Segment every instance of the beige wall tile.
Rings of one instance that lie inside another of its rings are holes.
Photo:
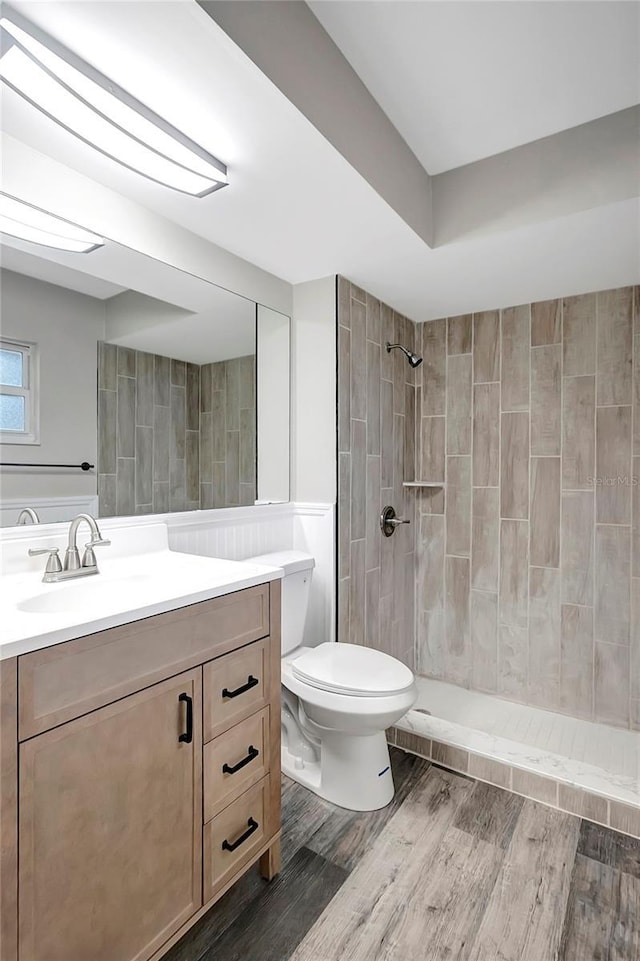
[[[474,777],[506,789],[510,789],[511,785],[511,769],[509,765],[501,763],[490,758],[484,757],[470,753],[469,758],[468,772],[470,776]]]
[[[386,342],[395,343],[395,332],[394,313],[390,307],[385,304],[381,304],[381,375],[382,379],[393,383],[396,358],[399,352],[397,351],[387,352],[385,348]]]
[[[500,384],[483,384],[474,386],[473,399],[473,484],[477,487],[497,487],[499,483],[500,467]]]
[[[527,683],[528,631],[524,628],[512,627],[502,624],[499,628],[499,660],[498,693],[512,699],[523,701],[527,699],[528,687]]]
[[[499,490],[495,488],[474,488],[472,498],[472,587],[480,590],[496,592],[498,588],[499,572],[499,546],[500,534],[499,511]]]
[[[338,487],[338,574],[339,578],[348,577],[350,572],[351,514],[351,454],[341,452],[338,456],[338,466],[339,470]]]
[[[422,342],[421,353],[424,362],[418,370],[418,377],[422,385],[422,416],[444,415],[446,410],[446,355],[447,323],[446,319],[439,319],[418,326],[422,329]]]
[[[561,611],[561,707],[564,712],[580,717],[591,718],[593,714],[593,690],[594,650],[593,633],[594,613],[592,608],[572,605],[563,605]]]
[[[350,330],[340,325],[338,331],[338,387],[340,399],[338,414],[338,443],[340,451],[348,451],[350,447],[350,421],[351,417],[350,386],[351,340]]]
[[[595,720],[628,726],[630,719],[630,652],[628,646],[595,642]]]
[[[564,376],[595,375],[596,371],[596,294],[586,294],[577,296],[565,298],[563,302],[563,328]]]
[[[520,413],[507,413],[502,415],[501,430],[501,517],[524,519],[529,517],[529,415],[525,412]]]
[[[472,670],[471,655],[469,615],[470,597],[470,563],[468,558],[446,556],[445,561],[445,631],[446,653],[445,663],[448,677],[456,683],[465,684],[470,683]]]
[[[383,487],[390,489],[393,485],[394,446],[393,439],[393,383],[382,379],[381,385],[381,482]]]
[[[366,422],[358,420],[352,420],[351,425],[351,541],[363,539],[366,534]]]
[[[610,826],[615,829],[631,835],[635,837],[640,837],[640,808],[632,807],[616,801],[610,801]]]
[[[445,674],[445,665],[444,661],[445,651],[444,610],[433,610],[420,612],[418,616],[417,633],[416,668],[419,674],[425,675],[433,678],[443,678]]]
[[[500,320],[499,311],[495,310],[473,314],[474,341],[473,346],[474,368],[474,383],[498,382],[500,378]]]
[[[557,806],[557,800],[558,786],[557,782],[549,778],[541,776],[531,772],[513,768],[512,775],[512,790],[517,793],[553,806]]]
[[[465,750],[441,743],[437,741],[432,741],[432,757],[435,762],[451,769],[465,773],[468,769],[469,759],[469,753]]]
[[[634,435],[633,444],[634,454],[640,456],[640,286],[634,287],[634,349],[633,372],[633,413]]]
[[[632,581],[632,603],[631,646],[631,696],[640,699],[640,578],[634,578]]]
[[[445,439],[446,421],[444,417],[437,416],[435,417],[424,417],[421,421],[421,475],[419,479],[427,481],[445,481]]]
[[[560,572],[552,569],[532,567],[530,571],[529,584],[529,665],[528,669],[529,687],[529,698],[532,703],[550,710],[558,710],[561,706],[560,686],[561,676],[561,595]]]
[[[419,535],[417,542],[417,554],[418,558],[417,579],[418,605],[420,610],[442,609],[444,605],[444,568],[445,546],[445,524],[443,515],[424,515],[420,516]]]
[[[380,454],[380,436],[381,388],[380,365],[380,346],[368,340],[366,345],[367,365],[367,405],[366,412],[367,434],[367,454]]]
[[[449,456],[447,460],[447,494],[448,504],[446,514],[446,550],[447,554],[469,556],[471,547],[471,456]]]
[[[470,353],[472,348],[472,314],[467,314],[448,318],[447,343],[448,351],[449,355]]]
[[[595,533],[594,514],[594,492],[562,492],[561,544],[562,594],[563,603],[592,606],[594,602],[593,590]]]
[[[531,304],[531,346],[537,346],[562,343],[562,302],[558,300],[549,300]]]
[[[611,644],[630,645],[630,528],[598,525],[596,529],[596,593],[595,616],[595,640]]]
[[[471,454],[472,390],[472,356],[465,353],[448,357],[447,386],[447,454]]]
[[[632,403],[632,381],[633,287],[597,292],[597,404],[602,405],[627,405]]]
[[[634,457],[632,463],[632,574],[636,577],[640,577],[640,457]]]
[[[352,312],[353,310],[353,301],[358,301],[358,306],[361,304],[366,305],[367,293],[362,289],[351,282],[350,287],[352,302]]]
[[[367,571],[380,567],[381,559],[381,546],[382,538],[379,523],[380,512],[383,506],[380,499],[381,486],[380,482],[381,460],[380,456],[367,456],[366,501],[365,505],[366,517],[366,557],[365,562]]]
[[[351,542],[351,553],[349,587],[349,642],[361,645],[365,643],[365,540],[359,540]]]
[[[471,590],[470,617],[472,663],[472,686],[477,689],[492,692],[497,691],[498,619],[498,594]]]
[[[528,628],[528,541],[529,525],[527,521],[509,520],[501,520],[500,574],[500,622],[515,628]]]
[[[591,490],[594,483],[589,479],[595,476],[595,378],[591,376],[564,378],[563,411],[563,448],[562,481],[564,490]]]
[[[558,786],[558,799],[560,808],[584,818],[604,824],[608,824],[608,803],[606,799],[561,782]]]
[[[530,305],[522,305],[501,310],[502,338],[502,411],[526,410],[529,406],[530,344]]]
[[[338,308],[338,323],[349,328],[350,322],[351,283],[345,278],[338,275],[337,280]]]
[[[533,457],[531,463],[531,495],[530,562],[532,566],[541,567],[558,568],[560,564],[560,458],[552,457],[539,458]]]
[[[352,298],[351,307],[351,374],[350,378],[351,394],[351,417],[360,420],[366,420],[367,395],[366,370],[366,309],[364,304]]]
[[[380,569],[366,571],[365,578],[365,621],[364,642],[366,646],[376,650],[385,650],[389,639],[385,636],[381,636],[380,627]]]
[[[631,458],[631,407],[609,407],[596,409],[596,506],[597,522],[607,524],[630,524],[632,482],[630,476]]]
[[[396,738],[395,742],[396,746],[406,751],[428,759],[431,757],[431,740],[407,731],[396,729]]]
[[[539,347],[532,350],[531,356],[531,455],[559,455],[561,451],[561,394],[562,378],[561,374],[562,348],[558,345]]]
[[[367,339],[374,342],[379,345],[381,342],[381,305],[379,300],[367,293],[366,300],[366,327]]]
[[[406,400],[405,404],[404,431],[404,461],[405,467],[404,474],[405,480],[416,480],[416,388],[411,385],[405,384],[405,396]]]

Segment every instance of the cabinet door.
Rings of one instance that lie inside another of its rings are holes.
[[[202,906],[201,853],[202,673],[198,667],[23,743],[20,748],[19,902],[21,961],[144,961]],[[192,720],[192,740],[186,738],[189,716]]]

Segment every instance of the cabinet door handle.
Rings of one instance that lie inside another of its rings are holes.
[[[222,698],[234,698],[248,691],[260,683],[259,679],[250,674],[246,684],[232,691],[228,690],[226,687],[222,690]]]
[[[259,756],[260,751],[252,745],[250,745],[246,756],[235,765],[231,766],[225,762],[222,767],[223,774],[234,774]]]
[[[222,843],[222,849],[231,852],[235,850],[240,846],[259,828],[259,824],[251,817],[247,821],[248,826],[246,831],[231,844],[226,838]]]
[[[191,743],[193,738],[193,699],[185,693],[181,693],[178,698],[179,702],[186,702],[186,731],[179,736],[179,742]]]

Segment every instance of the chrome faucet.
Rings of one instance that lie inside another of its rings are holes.
[[[17,520],[17,526],[23,526],[27,524],[29,518],[33,524],[39,524],[40,522],[38,514],[34,509],[28,507],[21,510]]]
[[[49,583],[99,573],[94,552],[94,547],[110,545],[110,540],[103,538],[98,527],[96,520],[89,514],[81,513],[74,518],[70,525],[68,543],[63,566],[60,560],[59,553],[59,548],[47,549],[29,549],[29,556],[48,554],[48,558],[42,582]],[[91,531],[91,537],[85,546],[85,550],[81,561],[77,545],[77,534],[79,527],[83,521],[87,522]]]

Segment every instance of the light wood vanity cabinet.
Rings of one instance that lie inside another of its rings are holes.
[[[269,879],[279,870],[280,790],[280,586],[278,581],[0,662],[2,788],[1,829],[0,958],[5,961],[156,961],[256,861]]]

